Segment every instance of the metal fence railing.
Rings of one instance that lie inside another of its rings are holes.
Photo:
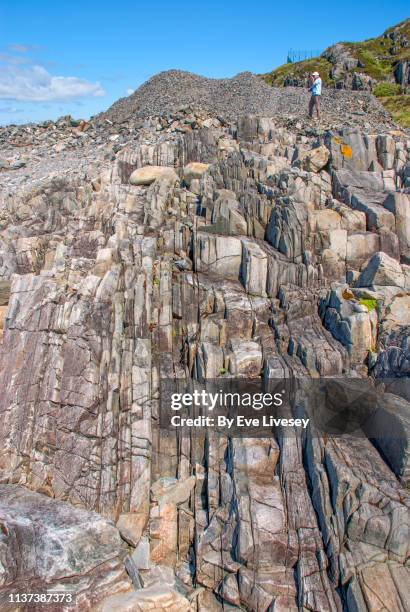
[[[303,61],[315,57],[319,56],[322,52],[321,50],[298,50],[290,49],[287,54],[287,63],[293,63]]]

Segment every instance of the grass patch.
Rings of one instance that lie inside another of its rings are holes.
[[[392,40],[388,37],[381,36],[354,43],[346,43],[354,56],[366,63],[366,59],[371,64],[375,64],[375,70],[384,70],[387,65],[395,61],[408,58],[410,53],[409,48],[398,44],[394,44]],[[408,38],[410,37],[410,20],[408,19],[386,30],[386,34],[396,31]]]
[[[272,72],[260,75],[269,85],[279,87],[283,86],[287,77],[296,78],[299,80],[307,79],[309,74],[314,71],[318,71],[325,85],[329,85],[333,82],[330,77],[330,73],[332,66],[330,62],[323,58],[313,58],[304,61],[284,64]]]
[[[349,45],[352,55],[358,59],[361,65],[354,69],[354,72],[366,73],[371,77],[377,80],[383,80],[391,76],[393,71],[392,60],[390,59],[384,59],[380,58],[365,48],[356,48]]]
[[[399,84],[388,82],[381,82],[376,85],[373,91],[374,95],[378,97],[388,97],[402,94],[401,93],[401,87]]]
[[[410,95],[404,95],[388,96],[379,98],[380,101],[391,114],[395,122],[401,126],[405,128],[410,128]]]
[[[376,309],[377,307],[378,302],[377,299],[373,298],[361,298],[359,303],[367,307],[368,311],[370,312]]]

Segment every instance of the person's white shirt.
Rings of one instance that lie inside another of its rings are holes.
[[[311,91],[312,95],[317,96],[322,94],[322,80],[319,75],[319,77],[316,77],[312,85],[310,86],[309,91]]]

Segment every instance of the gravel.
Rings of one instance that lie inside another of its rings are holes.
[[[297,87],[274,88],[266,84],[261,78],[249,72],[243,72],[230,79],[212,79],[175,69],[157,74],[146,82],[129,97],[120,99],[105,112],[96,117],[96,121],[107,119],[116,123],[128,121],[131,117],[140,118],[156,115],[171,114],[185,106],[202,109],[233,120],[239,116],[246,114],[275,117],[282,120],[296,119],[307,120],[307,107],[309,95],[305,89]],[[326,126],[355,126],[367,129],[388,129],[394,126],[389,114],[371,93],[343,90],[325,89],[322,98],[322,123]]]

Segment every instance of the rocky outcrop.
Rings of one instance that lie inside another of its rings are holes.
[[[352,90],[356,92],[377,90],[377,86],[381,85],[379,92],[382,98],[401,93],[408,93],[410,73],[409,69],[410,61],[410,20],[406,19],[400,23],[388,29],[380,36],[358,42],[339,42],[327,48],[317,58],[310,56],[305,59],[294,60],[291,55],[287,63],[262,76],[266,82],[274,86],[295,87],[306,87],[308,74],[315,70],[319,71],[325,86],[339,91]]]
[[[2,536],[0,547],[2,564],[2,580],[0,590],[0,601],[3,609],[8,609],[10,593],[30,592],[41,593],[49,590],[68,594],[79,609],[88,610],[94,609],[97,604],[114,593],[128,591],[132,586],[124,568],[125,547],[115,526],[99,515],[31,491],[23,487],[11,485],[0,485],[0,521]],[[50,603],[49,610],[61,609],[61,605]],[[42,609],[40,603],[34,609]]]
[[[395,215],[395,227],[400,247],[400,251],[405,264],[410,264],[410,198],[406,193],[392,192],[387,197],[382,205]]]
[[[360,274],[357,284],[360,287],[369,287],[377,285],[388,286],[405,287],[405,277],[399,263],[394,259],[390,257],[385,253],[379,252],[372,257],[367,265]]]
[[[403,134],[386,132],[374,136],[354,129],[314,133],[287,127],[273,118],[243,115],[237,121],[192,108],[150,117],[134,126],[122,104],[83,133],[103,139],[91,160],[89,148],[78,145],[76,165],[45,180],[37,164],[29,168],[33,178],[27,182],[18,169],[2,170],[0,266],[0,301],[4,322],[0,347],[1,479],[2,561],[7,577],[2,590],[19,590],[24,581],[45,589],[52,585],[76,590],[81,606],[103,610],[313,610],[406,610],[408,598],[409,499],[403,484],[408,482],[408,404],[400,387],[391,388],[371,436],[333,437],[309,430],[306,435],[279,431],[268,438],[233,437],[226,432],[183,437],[159,428],[161,385],[165,380],[316,378],[395,379],[403,382],[409,373],[408,320],[409,276],[405,196],[409,154],[408,143]],[[293,409],[299,414],[311,407],[302,395]],[[399,437],[385,436],[386,423],[390,423]],[[116,115],[129,122],[129,128],[116,126]],[[108,118],[107,136],[101,126]]]
[[[164,610],[168,612],[188,612],[192,609],[188,600],[171,588],[162,586],[149,587],[133,592],[118,595],[114,595],[107,600],[103,605],[98,608],[99,612],[142,612]]]
[[[178,180],[178,176],[172,168],[168,168],[163,166],[144,166],[146,167],[139,168],[133,171],[129,179],[130,184],[135,186],[144,185],[149,185],[157,180],[167,180],[174,182]]]

